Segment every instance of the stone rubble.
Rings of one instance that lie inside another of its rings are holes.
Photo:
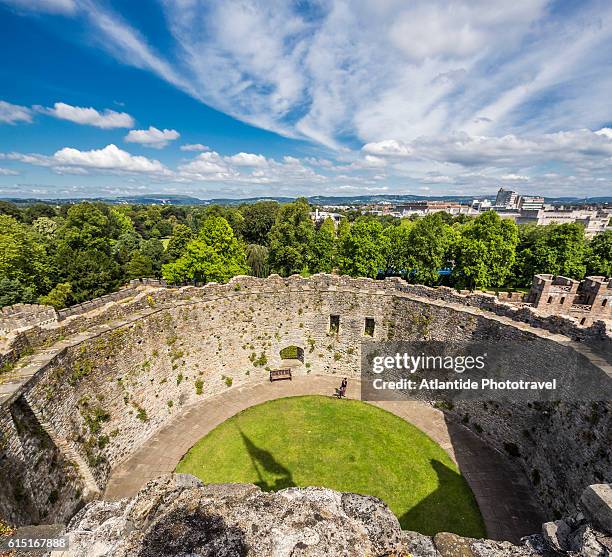
[[[542,535],[528,536],[518,545],[503,541],[477,540],[443,532],[431,537],[414,532],[402,531],[399,522],[383,502],[374,497],[338,492],[324,488],[291,488],[268,494],[251,484],[204,484],[191,475],[170,474],[152,481],[134,497],[116,502],[96,501],[88,504],[72,519],[67,528],[71,549],[62,553],[53,552],[52,557],[377,557],[558,557],[562,555],[573,557],[610,557],[612,548],[612,533],[595,530],[582,513],[571,519],[544,524]]]

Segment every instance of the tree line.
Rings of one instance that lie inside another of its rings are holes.
[[[347,211],[337,224],[330,219],[314,224],[306,198],[287,204],[265,201],[237,206],[172,206],[112,205],[88,202],[56,206],[40,202],[24,207],[0,201],[0,306],[21,302],[48,304],[60,308],[108,293],[135,277],[160,277],[171,283],[225,281],[239,273],[263,277],[275,272],[283,276],[331,272],[367,277],[394,274],[404,276],[407,281],[429,285],[445,284],[459,288],[482,289],[527,288],[536,273],[552,273],[580,279],[589,274],[612,276],[612,231],[607,232],[587,241],[582,225],[519,226],[489,210],[476,218],[438,213],[415,219],[369,216]],[[440,269],[452,269],[451,275],[440,275]]]

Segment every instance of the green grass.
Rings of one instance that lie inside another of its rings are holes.
[[[306,396],[279,399],[249,408],[226,421],[196,443],[177,466],[177,472],[193,474],[208,483],[240,482],[253,483],[268,491],[294,486],[322,486],[342,491],[373,495],[384,500],[399,519],[403,529],[415,530],[430,535],[440,531],[448,531],[467,536],[483,537],[485,533],[483,522],[471,490],[446,452],[420,430],[396,416],[366,403],[320,396]]]

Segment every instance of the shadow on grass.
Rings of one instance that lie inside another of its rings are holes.
[[[276,460],[272,454],[268,451],[258,447],[238,428],[243,441],[257,474],[259,481],[254,483],[265,491],[275,491],[290,487],[295,487],[291,472]]]
[[[479,512],[475,501],[470,506],[469,487],[462,476],[438,460],[432,459],[430,463],[437,476],[438,488],[398,518],[403,529],[417,531],[422,533],[431,534],[441,531],[446,531],[458,533],[462,535],[479,537],[484,534],[480,525]],[[456,503],[458,499],[463,502],[463,508],[457,508]],[[467,519],[462,525],[462,518]]]

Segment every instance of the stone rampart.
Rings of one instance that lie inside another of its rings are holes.
[[[38,325],[43,325],[57,321],[57,314],[54,308],[50,306],[31,304],[16,304],[11,306],[5,306],[0,309],[0,334],[7,334],[12,331],[19,329],[26,328]]]
[[[265,381],[269,369],[281,366],[280,350],[292,345],[304,349],[304,364],[295,373],[358,375],[360,368],[360,346],[365,337],[365,319],[374,320],[374,340],[474,340],[527,342],[544,355],[560,342],[567,347],[569,339],[517,322],[490,309],[499,307],[487,294],[459,298],[452,291],[410,286],[395,280],[377,281],[319,274],[309,279],[236,277],[226,285],[209,284],[203,287],[145,289],[123,303],[110,304],[101,312],[73,316],[52,327],[35,327],[24,333],[31,345],[39,346],[47,356],[34,375],[9,397],[1,407],[0,476],[25,475],[17,493],[12,485],[0,485],[0,510],[11,522],[40,521],[43,515],[58,520],[68,518],[87,492],[104,489],[110,470],[187,406],[249,381]],[[611,480],[611,411],[609,403],[586,409],[575,403],[545,407],[471,404],[469,409],[451,407],[447,415],[460,419],[491,444],[520,461],[531,480],[542,504],[553,514],[571,511],[582,489],[588,484]],[[332,315],[340,318],[338,331],[329,328]],[[598,330],[601,342],[610,342],[604,330]],[[29,429],[19,426],[23,422],[34,424]],[[60,477],[69,478],[58,488]]]

